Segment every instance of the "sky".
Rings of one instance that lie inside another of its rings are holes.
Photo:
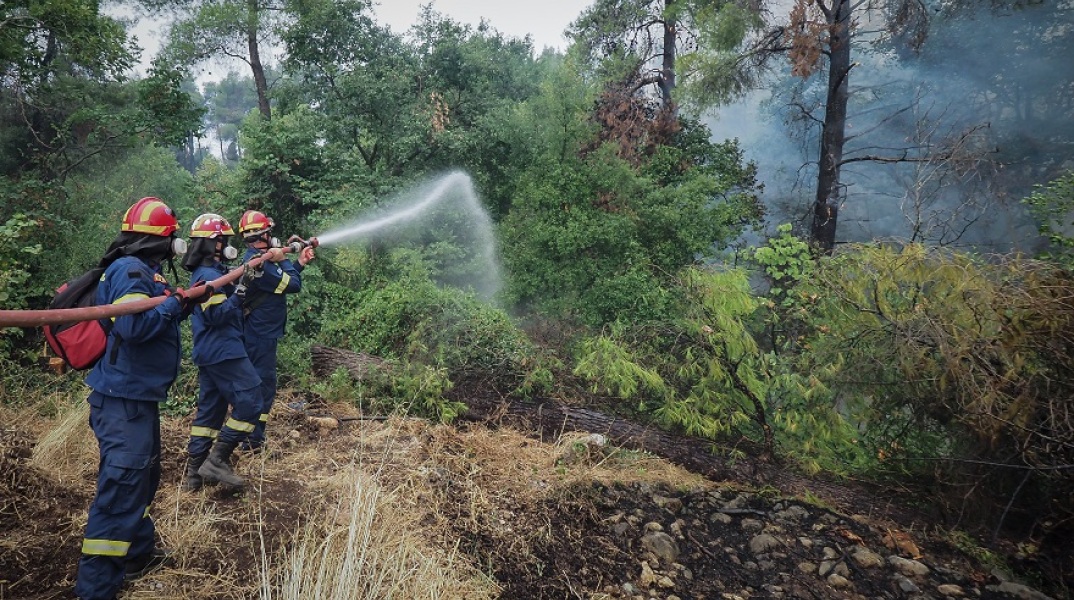
[[[562,33],[594,0],[550,0],[523,2],[511,0],[381,0],[374,7],[377,22],[388,25],[395,32],[404,33],[415,23],[422,5],[431,3],[435,11],[449,17],[455,21],[477,26],[483,18],[495,29],[511,37],[532,36],[534,50],[539,54],[546,46],[565,51],[568,44]],[[141,18],[132,31],[145,51],[136,70],[144,75],[160,45],[163,22]],[[126,18],[135,18],[126,5],[105,5],[105,13]],[[228,69],[210,68],[203,69],[197,78],[200,82],[215,79]]]
[[[544,47],[566,50],[567,42],[562,35],[564,31],[593,0],[546,0],[522,2],[515,0],[432,0],[433,9],[459,22],[478,25],[483,17],[496,30],[513,37],[522,37],[528,34],[532,35],[535,50],[539,53]],[[430,4],[430,0],[382,0],[374,9],[378,21],[388,25],[396,32],[402,33],[415,22],[421,5]]]

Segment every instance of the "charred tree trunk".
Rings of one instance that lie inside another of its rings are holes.
[[[247,18],[247,39],[250,64],[257,94],[259,111],[266,120],[271,120],[271,109],[267,89],[267,81],[259,53],[258,31],[259,9],[256,0],[247,0],[247,7],[248,11]]]
[[[664,108],[671,106],[672,99],[671,94],[676,85],[676,76],[675,72],[677,51],[676,42],[676,22],[672,20],[663,22],[663,54],[661,78],[659,84]],[[668,8],[675,0],[667,0]]]
[[[851,0],[834,0],[833,5],[826,14],[830,25],[828,86],[820,150],[818,179],[811,231],[812,240],[824,253],[830,253],[834,247],[838,212],[843,193],[840,177],[844,149],[848,98],[848,81],[851,68]]]

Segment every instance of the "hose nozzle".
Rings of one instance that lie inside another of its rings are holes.
[[[316,237],[312,237],[307,240],[293,234],[288,240],[287,247],[291,253],[300,253],[305,247],[311,247],[315,248],[319,246],[319,241]]]

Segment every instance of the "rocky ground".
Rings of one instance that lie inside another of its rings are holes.
[[[261,595],[266,553],[288,544],[314,507],[327,501],[325,482],[352,468],[367,470],[383,488],[396,491],[395,509],[407,514],[424,543],[462,561],[474,582],[441,597],[528,599],[563,598],[657,600],[776,598],[835,599],[1048,599],[983,553],[963,553],[957,538],[919,521],[899,522],[867,503],[851,506],[828,485],[803,493],[747,480],[711,480],[647,454],[615,447],[600,435],[566,434],[544,441],[512,428],[473,423],[438,427],[416,419],[366,420],[351,407],[312,402],[299,411],[281,409],[273,418],[273,453],[262,457],[242,457],[238,468],[253,484],[245,494],[210,488],[192,495],[178,492],[188,417],[165,420],[165,475],[154,511],[163,540],[177,552],[172,565],[127,587],[123,598],[249,598]],[[85,422],[56,439],[62,421],[4,409],[0,451],[0,598],[69,598],[86,510],[92,494],[96,448]],[[875,504],[890,503],[890,498],[876,497]]]

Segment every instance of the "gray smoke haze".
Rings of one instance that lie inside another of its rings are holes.
[[[855,46],[845,156],[842,178],[847,196],[839,216],[837,241],[911,240],[990,252],[1036,249],[1041,243],[1035,228],[1019,201],[1031,192],[1033,184],[1046,183],[1074,166],[1074,0],[1049,1],[1023,8],[963,10],[951,16],[937,10],[927,43],[916,54],[876,36]],[[748,158],[758,163],[771,225],[790,221],[806,233],[816,184],[816,164],[826,82],[822,72],[805,81],[790,76],[787,60],[777,59],[767,85],[732,105],[722,107],[706,119],[715,139],[739,138]],[[914,162],[853,161],[868,156],[915,158]]]

